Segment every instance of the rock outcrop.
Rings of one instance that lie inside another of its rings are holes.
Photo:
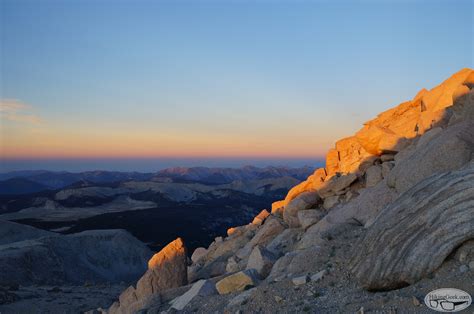
[[[136,287],[130,286],[119,296],[119,301],[114,303],[109,310],[109,313],[134,313],[139,310],[145,308],[151,303],[157,303],[160,297],[159,292],[169,289],[180,287],[187,284],[187,263],[186,246],[180,237],[169,244],[158,253],[153,256],[148,262],[148,269],[142,277],[137,282]]]
[[[383,290],[394,289],[411,284],[428,275],[438,268],[450,253],[464,242],[474,238],[474,162],[469,168],[456,171],[435,175],[424,180],[402,195],[380,213],[359,245],[355,247],[355,256],[353,262],[353,271],[364,287],[371,290]]]

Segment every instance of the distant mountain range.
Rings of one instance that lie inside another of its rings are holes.
[[[26,178],[20,177],[14,177],[6,180],[0,181],[0,194],[9,195],[26,194],[33,193],[49,189],[50,187]]]
[[[203,167],[185,168],[172,168],[153,173],[96,171],[77,173],[41,171],[26,171],[9,173],[0,175],[4,180],[0,182],[0,220],[14,221],[53,231],[64,233],[71,233],[94,229],[126,229],[154,249],[159,249],[179,234],[188,239],[190,249],[209,244],[215,236],[224,234],[229,226],[243,224],[254,216],[263,208],[269,208],[274,201],[283,198],[291,187],[297,184],[313,172],[314,168],[306,167],[298,168],[276,167],[260,168],[248,166],[240,168],[207,168]]]
[[[90,171],[77,173],[62,171],[58,172],[54,171],[39,170],[25,171],[16,171],[4,173],[0,173],[0,195],[13,195],[33,193],[50,189],[51,190],[61,189],[70,186],[75,186],[87,184],[93,185],[96,184],[132,181],[180,182],[182,183],[193,182],[207,184],[226,184],[237,180],[241,181],[285,177],[291,177],[302,181],[314,169],[311,167],[291,168],[287,167],[269,167],[261,168],[250,166],[246,166],[241,168],[219,168],[197,167],[179,167],[166,169],[153,173],[127,172],[103,171]]]

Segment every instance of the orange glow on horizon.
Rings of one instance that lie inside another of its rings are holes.
[[[233,121],[218,120],[213,124],[200,123],[178,124],[146,124],[126,123],[120,120],[108,121],[89,120],[85,121],[76,121],[70,117],[64,119],[40,117],[37,122],[13,120],[0,116],[0,159],[69,159],[160,158],[215,158],[288,159],[317,158],[324,156],[335,140],[344,131],[337,128],[333,129],[332,123],[327,122],[328,128],[323,132],[307,127],[300,127],[285,120],[265,120],[258,123],[237,123]],[[16,109],[31,108],[19,102],[4,102],[4,108]],[[312,127],[312,119],[299,122]],[[324,122],[320,122],[317,127],[325,127]]]
[[[0,137],[0,157],[4,159],[29,159],[118,158],[262,158],[285,158],[289,159],[298,158],[316,158],[325,154],[330,145],[330,141],[323,141],[308,134],[260,134],[252,136],[247,133],[240,134],[190,133],[189,131],[157,132],[153,130],[136,130],[132,132],[123,130],[108,130],[86,129],[71,131],[71,129],[49,127],[44,129],[19,129],[5,130]]]

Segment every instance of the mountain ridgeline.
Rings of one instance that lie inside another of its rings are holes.
[[[313,169],[312,167],[291,168],[287,167],[268,167],[262,168],[250,166],[246,166],[241,168],[220,168],[198,167],[177,167],[164,169],[154,173],[127,172],[109,171],[90,171],[75,173],[64,171],[49,171],[43,170],[21,171],[16,171],[0,173],[0,195],[12,195],[25,194],[37,192],[45,190],[54,190],[76,185],[79,183],[100,184],[109,184],[118,182],[133,181],[137,181],[190,182],[208,184],[223,184],[230,183],[234,181],[242,181],[286,177],[291,177],[300,180],[304,180]]]
[[[242,168],[172,168],[149,174],[99,171],[78,173],[37,171],[4,174],[4,177],[17,176],[6,179],[3,191],[10,193],[0,196],[0,219],[18,222],[55,232],[69,234],[94,229],[125,229],[149,245],[152,250],[159,250],[178,235],[184,236],[190,249],[211,243],[215,236],[222,234],[231,226],[244,223],[256,215],[261,207],[270,208],[272,202],[284,196],[290,188],[305,178],[314,168],[306,167],[298,168],[272,167],[260,168],[247,166]],[[37,186],[49,188],[25,195]],[[17,193],[11,193],[17,187]]]

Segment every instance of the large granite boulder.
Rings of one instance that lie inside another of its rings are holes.
[[[255,269],[258,273],[261,279],[267,277],[271,270],[277,258],[277,256],[270,251],[261,246],[256,246],[252,251],[249,257],[246,269]]]
[[[383,210],[375,220],[365,236],[355,248],[354,255],[351,265],[353,272],[365,289],[372,290],[384,290],[395,289],[412,284],[436,270],[446,258],[462,243],[474,238],[474,161],[469,166],[461,170],[434,175],[420,182],[402,195]]]
[[[139,279],[135,289],[132,285],[120,295],[118,304],[114,304],[109,310],[109,313],[133,313],[144,308],[151,303],[157,303],[156,297],[159,297],[159,292],[166,290],[183,286],[187,284],[187,254],[185,245],[181,238],[178,238],[170,243],[159,252],[154,255],[148,262],[148,269],[143,276]]]

